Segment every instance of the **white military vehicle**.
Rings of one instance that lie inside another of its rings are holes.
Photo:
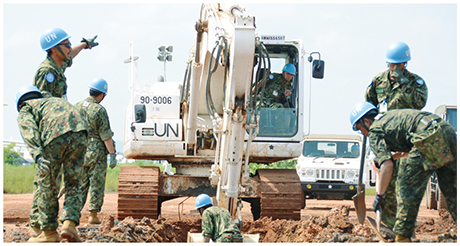
[[[359,173],[361,156],[362,140],[362,136],[357,135],[311,134],[306,136],[303,141],[303,151],[299,158],[296,167],[297,173],[300,178],[302,188],[307,199],[314,199],[351,200],[353,195],[355,195],[357,191]],[[372,176],[372,170],[370,167],[370,162],[366,160],[363,175],[363,184],[375,185],[368,177]],[[374,178],[375,181],[375,174],[373,174]]]
[[[161,211],[161,202],[180,197],[196,196],[203,192],[216,197],[218,206],[227,208],[235,219],[241,219],[240,212],[242,201],[250,202],[254,219],[265,216],[274,218],[300,219],[300,210],[304,207],[305,199],[301,199],[300,182],[295,170],[259,170],[254,177],[249,170],[249,162],[268,163],[294,158],[300,155],[300,143],[304,136],[303,126],[308,114],[304,110],[305,88],[310,82],[309,75],[304,74],[305,68],[312,67],[312,78],[322,78],[324,70],[324,61],[314,60],[311,55],[319,52],[305,52],[301,39],[289,40],[281,35],[264,36],[256,33],[255,17],[250,15],[240,6],[210,3],[202,5],[196,24],[196,42],[192,45],[183,82],[159,82],[146,86],[140,85],[137,79],[137,63],[141,60],[136,56],[132,45],[129,59],[124,61],[130,65],[130,76],[129,87],[131,98],[125,112],[124,156],[131,159],[167,160],[177,171],[174,175],[161,174],[155,167],[122,166],[119,175],[118,200],[118,220],[128,216],[157,218]],[[289,62],[298,69],[291,82],[292,87],[291,94],[284,98],[289,106],[278,108],[264,107],[259,103],[267,80],[272,72],[279,72]],[[306,57],[310,63],[303,64]]]
[[[426,200],[426,204],[428,209],[436,209],[447,208],[445,200],[437,182],[437,177],[435,173],[430,177],[427,185],[427,189],[425,194]],[[435,110],[435,114],[439,116],[444,120],[445,120],[449,123],[454,127],[455,131],[457,131],[457,105],[439,105]]]

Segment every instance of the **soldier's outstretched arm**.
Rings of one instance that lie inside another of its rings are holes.
[[[71,57],[74,58],[80,53],[81,49],[82,50],[86,47],[86,43],[84,42],[82,42],[78,44],[73,47],[72,46]]]
[[[83,38],[81,42],[73,47],[72,48],[71,54],[72,58],[74,58],[78,55],[81,50],[86,49],[90,49],[99,45],[99,43],[94,41],[97,37],[97,35],[92,38]]]

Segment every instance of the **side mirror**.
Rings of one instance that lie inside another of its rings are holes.
[[[312,74],[313,78],[322,79],[324,76],[324,61],[322,60],[314,60],[312,66]]]
[[[313,78],[322,79],[324,76],[324,67],[325,65],[323,60],[321,60],[319,52],[312,52],[308,58],[308,61],[311,62],[313,61],[312,66],[312,76]],[[319,55],[319,59],[317,60],[313,60],[312,54],[317,54]]]
[[[135,122],[138,123],[145,123],[146,119],[146,109],[144,104],[136,104],[135,107],[134,112],[135,110]]]

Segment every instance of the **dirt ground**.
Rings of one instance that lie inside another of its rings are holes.
[[[245,203],[242,211],[243,225],[241,232],[247,234],[259,234],[259,242],[380,242],[367,219],[363,225],[359,224],[354,207],[353,201],[321,200],[306,200],[306,207],[301,210],[301,221],[273,220],[269,218],[263,218],[253,222],[249,204]],[[87,223],[89,212],[86,211],[88,203],[83,211],[80,225],[77,227],[83,242],[187,242],[187,232],[197,233],[201,231],[201,217],[194,208],[194,198],[179,198],[163,202],[159,220],[146,218],[136,220],[129,217],[121,221],[116,220],[117,208],[117,194],[111,193],[106,195],[103,207],[99,217],[104,221],[101,225],[91,225]],[[3,242],[26,242],[30,237],[29,232],[29,215],[32,198],[32,194],[25,194],[15,195],[3,194],[3,201]],[[423,200],[417,220],[416,237],[412,241],[421,242],[457,242],[457,228],[450,215],[446,210],[428,210]],[[367,216],[375,218],[375,214],[372,209],[373,196],[366,196]],[[392,242],[393,238],[383,229],[386,239]],[[62,209],[63,197],[59,202]]]

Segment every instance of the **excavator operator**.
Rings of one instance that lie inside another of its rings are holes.
[[[272,73],[268,76],[266,83],[263,97],[264,99],[261,106],[263,107],[278,108],[293,108],[289,101],[287,97],[291,96],[291,91],[292,87],[291,82],[296,73],[296,69],[294,65],[289,63],[284,66],[282,70],[282,74]]]

